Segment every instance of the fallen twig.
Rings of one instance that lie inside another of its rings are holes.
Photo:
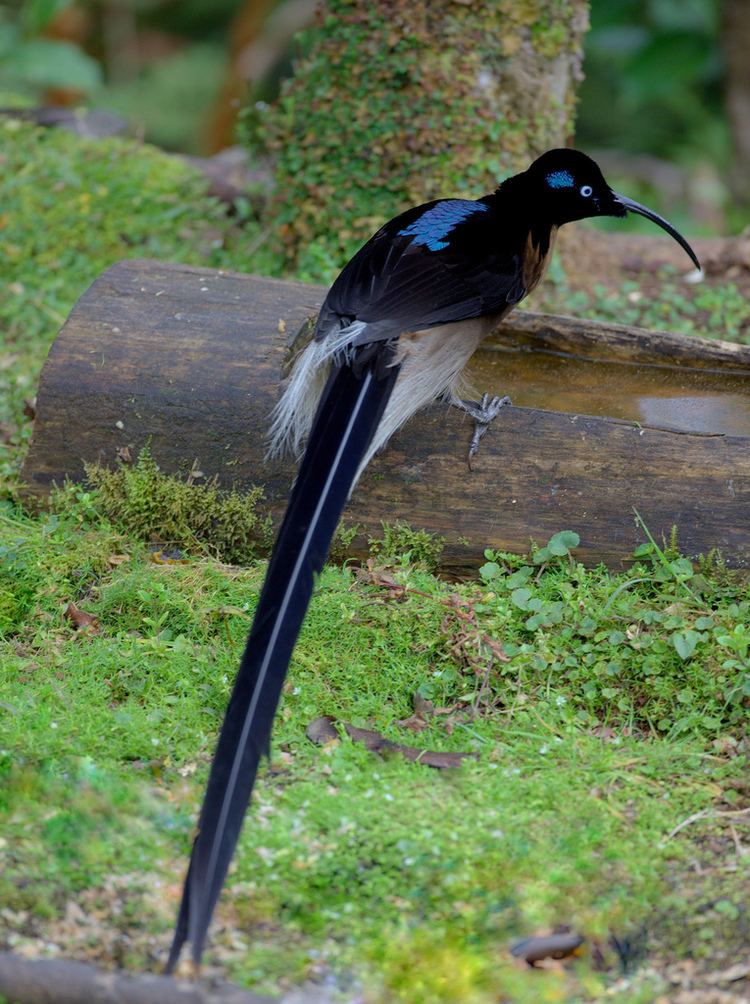
[[[352,741],[360,742],[370,751],[378,753],[396,753],[410,761],[441,769],[458,767],[465,758],[475,756],[475,754],[466,752],[446,752],[425,750],[392,741],[376,731],[358,728],[348,723],[341,723]],[[324,716],[311,722],[306,731],[308,739],[318,745],[325,745],[338,739],[335,719],[331,716]]]

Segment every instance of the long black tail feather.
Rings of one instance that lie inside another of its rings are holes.
[[[342,365],[332,373],[322,397],[283,522],[274,545],[264,585],[217,744],[189,864],[166,972],[172,973],[185,942],[190,941],[193,961],[199,964],[211,918],[237,842],[262,755],[268,750],[272,724],[292,653],[313,589],[315,575],[322,569],[334,533],[365,454],[380,421],[399,371],[392,363],[392,346],[381,343],[374,353],[368,345],[352,365]]]

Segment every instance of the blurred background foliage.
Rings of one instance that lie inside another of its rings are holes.
[[[260,109],[277,97],[281,80],[290,74],[294,59],[304,53],[298,32],[313,21],[315,0],[0,0],[0,91],[37,104],[83,104],[114,110],[131,123],[135,134],[169,150],[210,155],[235,142],[237,120],[246,124],[239,134],[256,162],[265,158],[252,125]],[[749,0],[591,0],[591,27],[585,42],[585,79],[581,87],[576,142],[599,158],[615,183],[646,199],[656,188],[658,206],[693,233],[737,232],[750,218],[750,126],[727,113],[732,87],[750,105],[750,79],[742,79],[748,48],[736,59],[731,52],[747,44],[742,35],[750,20]]]

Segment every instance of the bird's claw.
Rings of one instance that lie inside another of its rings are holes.
[[[480,441],[488,429],[490,424],[497,416],[503,407],[511,403],[510,399],[507,395],[502,397],[496,396],[490,397],[489,393],[485,393],[478,404],[468,401],[460,401],[459,407],[474,419],[475,426],[468,453],[468,462],[471,469],[471,462],[478,450]]]

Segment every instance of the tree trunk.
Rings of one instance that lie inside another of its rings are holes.
[[[325,0],[319,8],[316,26],[304,37],[304,54],[264,125],[265,139],[277,158],[277,193],[270,210],[270,223],[280,236],[287,264],[317,278],[344,262],[356,247],[396,212],[431,199],[448,196],[476,197],[493,190],[502,176],[525,168],[530,160],[548,148],[563,145],[572,132],[577,82],[581,79],[583,37],[588,26],[588,0],[492,0],[483,3],[460,0]]]
[[[733,158],[729,177],[734,197],[745,205],[750,205],[750,3],[746,0],[725,0],[723,7],[723,45],[726,62],[726,101],[733,146]]]

